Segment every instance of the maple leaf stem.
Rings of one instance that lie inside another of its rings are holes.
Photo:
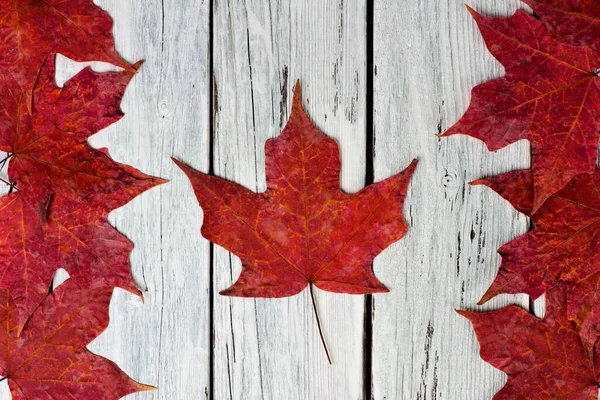
[[[1,382],[7,379],[9,377],[2,377],[4,378],[0,379],[0,383]]]
[[[12,190],[16,188],[16,187],[15,183],[11,183],[8,181],[2,178],[0,178],[0,181],[4,183],[10,187],[10,191],[12,192]]]
[[[320,336],[323,345],[329,364],[333,364],[325,341],[321,326],[319,315],[317,310],[315,298],[313,290],[313,285],[311,284],[313,283],[309,284],[309,289],[313,307]]]

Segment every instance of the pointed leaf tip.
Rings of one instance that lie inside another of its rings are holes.
[[[140,67],[144,64],[145,60],[139,60],[134,64],[130,67],[135,71],[132,72],[137,73],[139,71]]]
[[[477,303],[478,307],[483,305],[490,300],[500,294],[501,293],[492,287],[490,287]]]
[[[416,158],[414,158],[411,162],[408,167],[409,168],[414,171],[419,163],[419,160]]]
[[[176,157],[171,157],[171,159],[180,169],[184,170],[185,168],[189,168],[188,166],[181,161],[175,158]]]
[[[138,383],[137,384],[139,393],[140,392],[153,391],[158,389],[159,388],[155,386]]]
[[[194,173],[199,173],[199,171],[198,171],[181,161],[173,157],[171,157],[172,161],[190,178],[191,178]]]
[[[141,300],[143,304],[145,303],[145,299],[143,293],[140,289],[136,287],[135,289],[129,290],[128,291],[132,294],[137,297]]]
[[[486,182],[487,182],[486,178],[480,178],[467,183],[471,186],[473,186],[486,185],[487,187]]]
[[[302,106],[301,86],[300,79],[297,79],[295,84],[293,96],[293,105],[295,106],[299,105],[301,108]]]
[[[410,163],[401,173],[402,174],[408,174],[410,178],[414,173],[417,167],[419,160],[415,158]]]
[[[478,24],[480,23],[483,17],[483,15],[478,12],[473,8],[466,4],[465,3],[465,8],[466,6],[468,12],[469,12],[476,22]]]

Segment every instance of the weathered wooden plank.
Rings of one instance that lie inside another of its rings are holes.
[[[110,216],[112,223],[136,244],[131,260],[134,278],[144,292],[145,303],[124,291],[116,290],[111,305],[111,322],[107,331],[91,345],[91,350],[115,361],[133,378],[159,387],[157,391],[128,396],[132,399],[200,399],[210,390],[209,279],[209,246],[199,235],[201,213],[187,180],[168,158],[175,156],[193,164],[198,169],[208,171],[209,160],[209,3],[190,0],[134,0],[130,1],[105,0],[97,2],[115,19],[114,33],[118,51],[129,61],[145,59],[145,63],[127,90],[122,106],[126,117],[93,138],[92,145],[108,147],[115,159],[130,164],[145,172],[171,179],[170,183],[144,194]],[[75,64],[63,60],[58,74],[61,81],[74,73]]]
[[[529,147],[524,141],[496,153],[489,153],[483,143],[467,137],[436,138],[435,134],[444,130],[457,120],[467,107],[471,86],[503,73],[501,67],[487,52],[475,25],[460,0],[398,2],[393,0],[375,1],[374,20],[374,83],[375,177],[379,180],[398,172],[415,156],[420,160],[405,206],[405,215],[410,228],[408,236],[390,248],[376,260],[375,271],[391,289],[391,294],[375,296],[373,311],[373,399],[489,399],[504,383],[504,375],[479,359],[478,346],[469,323],[455,314],[454,309],[473,308],[494,277],[499,264],[497,247],[527,230],[527,220],[491,191],[481,187],[471,187],[466,184],[474,178],[529,167]],[[509,15],[519,6],[517,0],[479,0],[470,2],[473,7],[490,14]],[[497,307],[513,301],[528,307],[528,299],[523,296],[510,298],[506,296],[491,302],[486,308]]]
[[[339,141],[342,154],[342,188],[352,192],[363,187],[365,176],[365,52],[366,46],[365,1],[359,0],[333,2],[312,0],[289,2],[275,0],[256,2],[218,0],[214,4],[214,168],[217,175],[236,181],[255,191],[263,191],[266,187],[264,175],[264,141],[279,133],[287,119],[293,85],[296,77],[303,81],[303,99],[309,113],[319,127]],[[363,296],[344,296],[319,292],[317,301],[334,365],[329,366],[322,349],[307,290],[296,297],[285,299],[246,299],[215,296],[214,318],[214,391],[216,399],[334,399],[357,399],[363,396]],[[214,256],[214,277],[215,292],[226,288],[236,279],[241,267],[239,259],[216,246]]]

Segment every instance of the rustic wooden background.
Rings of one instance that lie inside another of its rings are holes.
[[[98,4],[113,16],[117,49],[128,61],[147,60],[124,98],[125,119],[94,137],[92,144],[109,147],[114,157],[172,182],[147,193],[111,215],[112,222],[137,244],[131,260],[134,277],[145,293],[145,303],[118,289],[111,304],[111,326],[90,348],[115,361],[134,378],[159,387],[157,391],[129,396],[139,400],[162,399],[488,399],[505,383],[505,376],[478,358],[478,346],[470,325],[453,311],[457,308],[472,308],[495,276],[499,261],[496,248],[527,230],[528,220],[487,189],[466,185],[474,178],[529,166],[529,146],[524,141],[492,154],[480,142],[463,136],[440,140],[435,135],[454,123],[467,107],[471,86],[502,74],[502,67],[489,55],[462,0],[320,0],[98,0]],[[200,238],[201,213],[188,182],[168,158],[174,155],[200,170],[209,171],[258,191],[264,190],[264,140],[277,135],[287,119],[293,85],[298,77],[303,83],[303,102],[316,125],[339,141],[342,158],[342,188],[350,192],[399,172],[416,156],[420,161],[405,204],[405,217],[410,227],[407,237],[381,253],[373,268],[392,293],[370,297],[318,293],[317,300],[334,365],[327,365],[306,291],[292,298],[274,300],[227,298],[216,293],[234,281],[241,267],[238,258]],[[470,0],[470,5],[487,14],[507,16],[521,6],[517,0]],[[541,313],[544,304],[531,304],[525,296],[504,296],[485,306],[492,309],[514,302]],[[82,65],[60,58],[59,83],[75,73]]]

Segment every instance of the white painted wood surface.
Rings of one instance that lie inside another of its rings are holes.
[[[528,221],[488,189],[468,187],[467,182],[478,177],[529,166],[529,147],[523,142],[491,155],[482,143],[466,137],[439,139],[434,135],[452,124],[467,107],[471,86],[503,72],[488,53],[461,0],[374,1],[373,39],[374,71],[367,71],[367,0],[260,0],[101,0],[97,2],[114,17],[117,49],[128,61],[147,60],[129,87],[123,105],[126,117],[94,138],[93,145],[109,147],[114,158],[152,174],[171,179],[171,183],[152,190],[111,215],[111,222],[137,244],[131,259],[133,275],[145,294],[145,303],[118,289],[111,305],[111,326],[90,348],[115,361],[136,380],[158,386],[158,391],[133,395],[131,399],[204,399],[277,399],[485,399],[504,385],[504,375],[479,359],[476,340],[469,324],[454,313],[454,308],[472,308],[495,276],[499,261],[496,248],[526,230]],[[211,154],[214,173],[257,191],[264,191],[264,141],[278,134],[287,119],[294,80],[302,79],[304,104],[316,125],[339,142],[342,156],[342,188],[352,193],[364,187],[367,164],[367,74],[373,74],[374,176],[377,181],[399,172],[416,156],[420,161],[404,208],[410,234],[377,257],[374,270],[392,293],[374,296],[371,344],[364,347],[365,297],[317,292],[317,301],[334,365],[328,365],[321,345],[307,291],[293,298],[276,300],[227,298],[216,293],[233,283],[241,267],[238,259],[217,246],[211,247],[199,234],[201,213],[187,181],[168,159],[174,155],[201,171],[209,171]],[[508,15],[519,6],[517,0],[471,0],[471,5],[488,14]],[[81,66],[61,58],[58,76],[59,82],[76,72]],[[512,301],[529,307],[526,296],[504,296],[483,308],[496,308]],[[365,371],[365,354],[372,347],[372,365]],[[543,303],[537,303],[535,311],[543,312]],[[0,399],[10,398],[4,387]]]

